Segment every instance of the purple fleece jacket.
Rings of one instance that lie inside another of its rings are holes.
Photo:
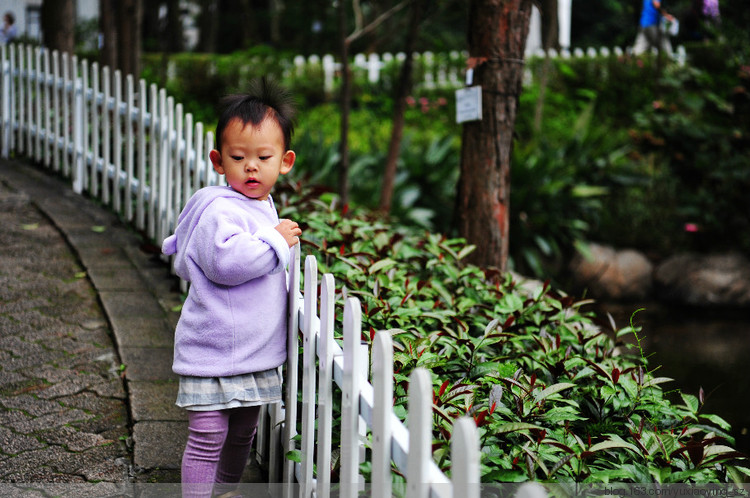
[[[179,375],[205,377],[224,377],[277,368],[286,358],[287,283],[285,270],[290,258],[290,251],[284,237],[274,228],[280,222],[272,200],[262,201],[248,198],[228,187],[214,186],[198,190],[189,200],[179,217],[175,233],[164,240],[162,250],[164,254],[175,255],[174,265],[177,275],[191,283],[176,329],[175,336],[173,371]]]

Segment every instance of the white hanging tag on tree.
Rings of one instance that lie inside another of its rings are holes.
[[[481,120],[482,118],[482,95],[481,86],[478,85],[456,90],[456,123]]]

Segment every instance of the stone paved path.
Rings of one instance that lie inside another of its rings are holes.
[[[0,160],[0,496],[179,496],[180,464],[187,434],[186,412],[174,406],[178,380],[171,370],[173,334],[179,314],[175,310],[180,301],[179,286],[153,244],[146,242],[107,208],[72,191],[69,182],[39,168],[17,160]],[[252,458],[241,481],[250,484],[266,482],[264,476]]]
[[[115,349],[107,321],[92,285],[61,235],[48,219],[31,204],[25,194],[13,192],[0,183],[0,385],[0,482],[37,481],[67,483],[102,481],[115,482],[127,480],[129,471],[127,398],[120,369],[121,362]]]

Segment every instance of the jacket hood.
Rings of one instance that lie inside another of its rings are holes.
[[[188,201],[179,216],[175,230],[173,234],[165,239],[162,244],[162,251],[165,255],[184,254],[187,245],[202,213],[212,202],[219,198],[235,198],[241,200],[246,200],[248,199],[228,186],[209,186],[198,190]],[[184,268],[184,261],[180,258],[175,259],[175,269],[179,276],[187,275],[180,270]]]

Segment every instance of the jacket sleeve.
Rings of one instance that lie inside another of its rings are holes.
[[[198,265],[207,278],[220,285],[238,285],[259,277],[280,272],[286,268],[290,255],[289,249],[282,235],[272,227],[264,227],[253,231],[244,221],[230,214],[219,213],[212,216],[202,216],[193,233],[187,255]]]

